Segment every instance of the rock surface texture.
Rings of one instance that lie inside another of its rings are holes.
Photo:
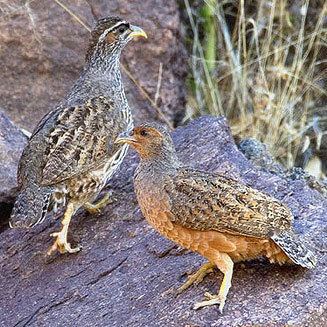
[[[90,33],[54,0],[37,1],[9,0],[0,2],[0,69],[1,73],[0,86],[0,103],[14,122],[31,131],[43,115],[49,111],[62,99],[78,76],[84,64],[84,57]],[[185,91],[183,82],[188,62],[183,59],[184,48],[180,37],[180,23],[178,7],[175,0],[148,0],[140,1],[118,0],[109,1],[103,0],[59,0],[62,4],[89,26],[94,26],[94,17],[92,12],[99,17],[114,15],[120,16],[143,28],[148,33],[148,40],[132,43],[123,52],[123,63],[137,82],[147,93],[152,101],[156,100],[157,105],[171,123],[181,120],[184,110]],[[127,96],[137,121],[158,119],[158,115],[154,107],[127,75],[123,74]],[[159,79],[159,72],[162,64],[162,73]]]
[[[111,186],[116,200],[100,216],[91,216],[81,210],[71,225],[71,243],[77,242],[84,246],[82,251],[75,255],[68,255],[46,258],[44,254],[52,242],[49,233],[55,231],[59,221],[49,217],[42,225],[30,231],[6,230],[1,234],[0,249],[0,326],[110,326],[114,327],[131,326],[204,326],[327,326],[326,257],[319,249],[326,249],[327,199],[321,193],[308,187],[305,181],[288,179],[254,166],[237,148],[224,119],[203,117],[175,131],[173,135],[176,146],[182,160],[198,168],[222,173],[228,175],[281,200],[290,207],[295,217],[295,228],[307,240],[312,240],[320,261],[315,270],[307,271],[295,266],[278,266],[259,261],[235,264],[233,283],[226,304],[224,314],[220,314],[217,307],[209,307],[195,312],[192,308],[193,303],[202,299],[205,291],[216,292],[223,277],[218,271],[211,274],[197,287],[193,287],[176,297],[168,291],[177,287],[186,279],[186,273],[194,271],[204,261],[199,255],[183,251],[157,234],[142,218],[133,192],[132,175],[137,163],[136,154],[131,152]]]
[[[0,203],[9,203],[13,202],[17,189],[17,179],[16,175],[18,163],[19,159],[24,147],[27,142],[27,138],[8,118],[0,109]]]

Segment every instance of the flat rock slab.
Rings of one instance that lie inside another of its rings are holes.
[[[84,65],[84,59],[89,38],[89,31],[54,0],[33,1],[19,0],[4,0],[0,6],[0,69],[1,73],[0,86],[0,104],[14,122],[31,131],[42,117],[53,108],[68,92],[70,88],[79,75]],[[63,5],[89,27],[95,26],[92,11],[97,17],[120,16],[145,29],[149,38],[130,43],[123,52],[122,61],[132,75],[138,86],[123,72],[123,77],[128,100],[137,121],[159,119],[156,109],[138,88],[142,87],[152,101],[156,100],[157,106],[171,123],[180,121],[184,116],[185,90],[185,79],[187,68],[187,62],[184,56],[185,51],[180,32],[181,27],[177,0],[145,0],[141,1],[119,0],[59,0]]]
[[[238,179],[243,182],[278,198],[291,208],[296,218],[295,227],[305,240],[312,240],[320,261],[316,269],[308,271],[296,266],[279,266],[260,261],[235,264],[233,282],[223,315],[215,306],[196,311],[192,309],[193,302],[203,300],[204,291],[217,292],[223,276],[220,272],[211,273],[200,285],[193,287],[176,297],[169,291],[179,286],[186,279],[186,273],[194,271],[205,260],[198,255],[183,251],[159,235],[143,220],[137,205],[132,186],[132,175],[137,163],[137,156],[131,151],[119,174],[112,182],[115,202],[107,207],[104,213],[98,216],[91,216],[82,211],[75,217],[70,230],[71,243],[81,243],[83,250],[75,255],[65,255],[46,258],[44,254],[53,241],[48,235],[59,228],[59,221],[50,217],[43,225],[29,231],[6,230],[1,234],[0,249],[0,326],[152,326],[270,326],[327,326],[326,309],[327,305],[326,284],[326,257],[320,250],[326,247],[327,199],[317,191],[309,188],[304,181],[287,179],[255,167],[237,148],[224,119],[203,117],[173,132],[174,140],[182,160],[199,168],[219,172]]]

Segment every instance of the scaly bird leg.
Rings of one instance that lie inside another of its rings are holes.
[[[185,283],[177,289],[176,293],[179,294],[181,293],[193,284],[198,285],[204,278],[207,274],[211,273],[216,266],[214,263],[209,262],[204,264],[203,264],[194,274],[190,275]]]
[[[67,252],[70,253],[75,253],[79,251],[80,251],[80,247],[72,248],[71,247],[70,243],[67,242],[67,235],[70,222],[72,217],[76,210],[76,208],[74,204],[73,203],[69,203],[65,212],[64,217],[61,223],[62,223],[63,227],[61,231],[53,233],[49,236],[56,237],[57,237],[55,242],[52,246],[48,251],[47,254],[49,255],[55,251],[57,250],[62,254]]]
[[[228,292],[231,286],[231,282],[233,271],[233,262],[227,253],[219,253],[214,260],[219,270],[221,270],[224,274],[224,276],[218,295],[212,295],[206,291],[205,296],[208,300],[196,303],[194,306],[194,309],[198,309],[203,307],[208,306],[219,304],[219,309],[222,314],[222,312],[224,307]]]
[[[104,208],[107,204],[112,203],[112,200],[110,198],[111,194],[109,193],[107,193],[102,199],[97,202],[93,204],[92,204],[89,202],[85,203],[83,207],[89,212],[89,213],[94,214],[100,213],[102,208]]]

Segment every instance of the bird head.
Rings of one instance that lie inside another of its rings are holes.
[[[157,123],[144,123],[134,128],[131,132],[123,133],[116,139],[115,143],[123,143],[131,145],[139,154],[142,159],[157,158],[162,159],[171,157],[175,159],[176,155],[175,148],[171,137],[166,127]]]
[[[91,38],[89,46],[86,57],[87,61],[91,59],[94,55],[97,57],[104,57],[117,55],[118,56],[125,45],[131,40],[137,37],[143,37],[147,38],[146,33],[139,27],[130,24],[129,22],[118,17],[108,17],[99,20],[94,28],[91,33]]]

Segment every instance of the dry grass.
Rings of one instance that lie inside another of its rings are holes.
[[[323,1],[315,1],[313,14],[308,0],[304,1],[301,8],[290,8],[290,0],[255,1],[233,0],[228,1],[206,0],[200,10],[187,0],[184,1],[192,32],[191,92],[188,101],[188,118],[207,113],[215,115],[225,115],[229,120],[234,134],[243,137],[253,137],[267,144],[275,157],[288,167],[293,166],[297,156],[302,147],[304,136],[309,128],[314,124],[314,117],[318,110],[327,112],[327,107],[322,106],[326,99],[327,93],[324,87],[327,75],[326,64],[327,60],[323,53],[327,51],[327,30],[323,25],[327,10],[327,3]],[[319,124],[324,120],[327,127],[327,114],[319,116]],[[300,12],[293,13],[294,9]]]

